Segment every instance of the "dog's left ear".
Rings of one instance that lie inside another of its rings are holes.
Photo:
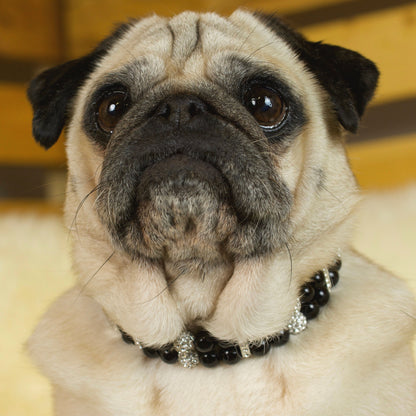
[[[256,16],[280,37],[285,40],[298,56],[314,74],[321,85],[328,93],[341,125],[347,130],[354,133],[357,131],[360,119],[368,103],[373,96],[378,82],[379,72],[375,64],[358,53],[341,47],[322,43],[307,41],[300,33],[295,31],[275,15],[268,15],[256,12]]]
[[[347,130],[356,134],[359,123],[367,105],[373,96],[378,82],[379,72],[375,64],[358,53],[341,47],[317,42],[315,43],[306,41],[308,46],[300,53],[300,58],[305,61],[310,69],[314,72],[322,86],[326,89],[329,94],[340,123]]]
[[[107,53],[116,40],[122,37],[136,21],[132,20],[131,22],[120,25],[109,37],[105,39],[90,53],[83,57],[49,69],[41,73],[35,78],[31,82],[28,89],[28,98],[32,105],[34,114],[33,116],[32,129],[33,135],[37,142],[47,149],[56,143],[70,115],[71,105],[76,94],[87,78],[95,68],[100,59]]]

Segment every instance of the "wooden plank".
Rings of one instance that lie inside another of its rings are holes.
[[[391,188],[411,182],[416,181],[416,134],[381,140],[352,144],[348,145],[348,152],[352,169],[356,176],[359,184],[365,189],[372,189]]]
[[[0,120],[1,132],[0,163],[5,164],[23,164],[27,165],[58,166],[65,164],[65,154],[63,140],[53,147],[47,152],[36,143],[32,137],[31,130],[32,111],[29,103],[26,97],[26,90],[25,86],[10,84],[4,84],[0,83]]]
[[[0,214],[8,213],[19,214],[23,214],[34,213],[44,215],[56,214],[57,215],[62,215],[63,209],[62,204],[57,203],[48,201],[40,200],[12,200],[0,200]]]
[[[60,54],[59,49],[60,45],[58,13],[58,2],[51,0],[13,0],[13,1],[0,1],[0,54],[11,58],[49,62],[58,60]]]
[[[352,18],[304,28],[303,32],[312,40],[322,40],[329,43],[341,45],[359,52],[376,62],[381,72],[379,88],[375,99],[378,103],[416,96],[416,2],[415,4],[390,9],[385,11],[368,14]]]
[[[334,5],[341,2],[338,0],[248,0],[244,1],[232,0],[228,0],[225,2],[222,0],[207,0],[204,2],[200,2],[205,5],[205,10],[214,10],[220,13],[229,13],[240,7],[244,7],[253,10],[260,10],[279,13],[280,14],[284,14],[313,9],[326,6]]]

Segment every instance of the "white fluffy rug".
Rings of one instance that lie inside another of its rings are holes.
[[[71,285],[73,278],[70,267],[68,236],[61,223],[61,218],[55,215],[1,214],[0,219],[0,359],[0,416],[52,415],[49,387],[47,383],[37,372],[24,354],[24,343],[40,316],[55,297]],[[416,184],[394,191],[366,195],[358,211],[358,222],[353,244],[362,252],[409,282],[416,294],[416,269],[414,262],[416,243]]]

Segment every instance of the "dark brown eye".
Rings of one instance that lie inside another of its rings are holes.
[[[122,91],[116,91],[104,97],[100,102],[98,106],[97,113],[97,121],[100,128],[104,131],[108,133],[112,133],[117,124],[125,113],[126,113],[130,105],[130,101],[127,93]]]
[[[285,118],[287,111],[286,105],[277,92],[270,88],[268,88],[258,84],[253,84],[246,93],[244,99],[244,105],[257,121],[261,127],[268,129],[275,128],[279,126]]]

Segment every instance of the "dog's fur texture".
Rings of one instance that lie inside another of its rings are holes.
[[[65,219],[73,238],[73,264],[79,279],[77,286],[58,299],[41,321],[28,343],[31,355],[52,382],[56,415],[308,415],[416,415],[416,377],[410,345],[415,327],[415,305],[412,296],[403,283],[350,249],[351,214],[358,198],[357,187],[346,158],[343,140],[345,131],[355,132],[362,114],[376,87],[378,75],[375,65],[357,53],[335,46],[309,42],[275,17],[238,10],[227,19],[213,14],[183,13],[169,20],[155,16],[123,25],[90,54],[40,74],[29,86],[29,97],[34,108],[34,136],[46,149],[55,143],[66,124],[69,171]],[[344,255],[341,277],[329,303],[303,333],[263,357],[246,359],[233,366],[184,368],[145,357],[137,347],[122,342],[117,325],[149,347],[160,347],[175,340],[186,328],[202,326],[218,338],[240,343],[259,340],[285,328],[292,313],[300,287],[314,272],[332,263],[339,247]],[[280,93],[288,109],[284,121],[275,129],[261,128],[244,105],[244,95],[253,84],[260,84]],[[121,92],[127,101],[125,112],[111,132],[104,131],[97,121],[97,105],[113,91]]]

